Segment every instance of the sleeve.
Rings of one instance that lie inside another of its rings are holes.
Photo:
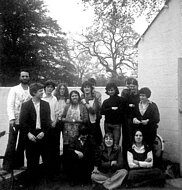
[[[15,112],[14,108],[15,104],[15,99],[16,95],[15,90],[14,88],[11,88],[8,95],[7,102],[7,112],[9,119],[9,121],[13,119],[15,119]]]
[[[118,148],[117,161],[117,162],[116,166],[112,167],[116,170],[121,169],[121,168],[125,168],[125,165],[122,152],[121,149],[120,145]]]
[[[139,166],[133,162],[133,154],[129,151],[127,151],[127,159],[129,167],[130,168],[139,168]]]
[[[150,157],[151,161],[152,162],[140,161],[139,162],[139,166],[143,168],[151,168],[153,165],[153,156],[152,151],[149,151],[147,154],[147,159],[149,159]]]
[[[159,123],[160,119],[160,116],[158,108],[156,104],[154,103],[150,104],[152,105],[152,112],[151,116],[152,116],[149,120],[149,124],[155,124]]]
[[[46,122],[44,126],[44,128],[42,128],[42,131],[45,133],[49,132],[48,131],[51,126],[52,121],[51,120],[51,119],[50,115],[51,117],[51,112],[49,104],[50,103],[44,102],[45,104],[45,109],[46,113],[45,118],[46,118]]]
[[[58,115],[59,113],[59,102],[57,101],[55,105],[55,114]]]
[[[63,111],[62,118],[66,118],[67,112],[69,108],[70,104],[67,104],[64,109]]]
[[[107,107],[107,101],[105,100],[102,105],[101,108],[101,115],[105,115],[113,109],[111,107]]]
[[[101,162],[100,156],[101,152],[100,147],[99,147],[96,145],[94,149],[94,166],[98,166],[96,167],[100,166],[100,162]]]
[[[21,107],[20,116],[20,125],[22,129],[22,131],[26,134],[28,134],[30,132],[30,128],[28,124],[29,116],[29,114],[28,109],[26,105],[28,104],[24,103],[23,103]]]
[[[102,103],[102,96],[100,92],[96,91],[96,97],[98,101],[99,106],[101,107]]]
[[[105,170],[109,169],[110,167],[111,169],[111,163],[112,162],[108,161],[101,160],[101,168]]]
[[[82,112],[82,118],[81,118],[83,122],[83,123],[87,123],[88,121],[88,113],[86,107],[84,105],[80,104],[81,107],[82,105],[82,110],[81,108]]]
[[[121,97],[126,98],[128,96],[129,90],[127,89],[123,89],[121,93]]]

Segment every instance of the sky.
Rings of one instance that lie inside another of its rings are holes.
[[[47,6],[47,8],[50,12],[50,16],[54,19],[58,21],[58,23],[63,30],[63,31],[67,32],[76,33],[81,33],[81,31],[87,27],[92,23],[93,17],[93,11],[92,9],[86,10],[84,12],[84,7],[80,0],[44,0],[44,1]]]
[[[63,30],[64,32],[71,33],[81,33],[82,31],[83,30],[91,24],[93,20],[93,9],[85,10],[84,12],[84,7],[80,0],[44,0],[44,1],[47,6],[47,9],[51,12],[49,13],[52,18],[58,21],[58,23]],[[135,24],[134,26],[136,31],[140,34],[142,34],[145,30],[147,26],[147,23],[144,18],[139,18]]]

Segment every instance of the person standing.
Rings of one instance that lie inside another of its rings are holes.
[[[20,128],[19,119],[21,106],[23,102],[25,102],[31,98],[31,96],[29,92],[29,81],[30,79],[29,72],[23,69],[20,73],[19,81],[20,79],[20,84],[11,88],[8,95],[7,102],[7,112],[9,119],[9,137],[7,147],[5,153],[5,157],[3,163],[3,169],[9,171],[10,171],[15,168],[19,168],[23,166],[24,166],[24,138],[22,132]],[[16,147],[16,143],[17,145],[18,143],[17,148]],[[19,139],[18,137],[19,134]]]
[[[135,78],[131,77],[128,77],[126,80],[126,87],[128,87],[121,92],[121,96],[124,100],[125,104],[124,118],[122,125],[122,132],[123,136],[122,145],[124,157],[125,161],[128,148],[132,145],[132,138],[133,136],[132,131],[133,117],[132,119],[133,113],[139,102],[140,101],[138,91],[138,82]]]
[[[102,104],[102,96],[100,92],[95,90],[96,82],[97,81],[93,78],[89,78],[88,81],[89,82],[92,84],[93,90],[92,91],[97,99],[99,103],[100,108]]]
[[[54,89],[55,89],[55,85],[56,86],[54,82],[51,80],[47,80],[44,85],[44,92],[45,92],[42,99],[43,100],[49,103],[51,112],[51,116],[52,126],[54,129],[56,122],[56,110],[57,98],[52,94]]]
[[[106,88],[106,94],[109,95],[109,98],[105,100],[104,101],[101,108],[101,114],[105,116],[104,127],[105,133],[110,132],[113,134],[114,138],[114,146],[118,146],[120,141],[122,124],[123,117],[124,111],[124,102],[122,97],[118,96],[119,92],[118,88],[115,83],[111,82],[107,84],[105,90]]]
[[[87,109],[88,114],[89,118],[89,131],[90,135],[92,135],[95,140],[95,142],[99,145],[101,144],[102,140],[102,134],[100,126],[100,121],[101,117],[100,110],[101,109],[99,101],[95,95],[95,94],[93,91],[93,87],[91,83],[87,81],[84,81],[82,85],[81,90],[83,93],[81,96],[81,101],[85,106]]]
[[[48,144],[48,132],[51,126],[50,109],[49,103],[45,101],[41,100],[41,99],[43,95],[43,90],[44,86],[42,84],[38,83],[34,83],[30,85],[30,94],[32,95],[32,99],[22,104],[22,106],[20,116],[20,124],[23,130],[25,137],[25,144],[27,163],[27,179],[29,183],[33,183],[38,181],[40,177],[40,174],[38,169],[40,156],[42,157],[43,165],[44,165],[46,170],[44,171],[48,172],[47,167],[49,155],[50,154],[47,148]]]
[[[133,130],[135,130],[137,128],[141,129],[142,133],[143,133],[143,137],[146,143],[153,149],[154,142],[156,137],[157,133],[158,124],[160,120],[160,115],[159,110],[157,106],[154,102],[150,101],[149,99],[151,95],[151,90],[147,87],[143,87],[145,88],[141,88],[139,91],[140,102],[138,104],[135,108],[133,115]]]
[[[50,108],[51,126],[51,127],[49,131],[49,135],[48,142],[49,140],[48,146],[50,154],[49,155],[49,162],[50,170],[49,172],[50,176],[48,177],[53,178],[55,174],[59,172],[59,155],[60,157],[59,145],[60,131],[56,124],[57,120],[56,111],[57,113],[57,98],[53,95],[53,91],[54,91],[56,85],[55,85],[54,81],[50,80],[47,80],[44,85],[44,92],[42,100],[43,100],[49,103]]]

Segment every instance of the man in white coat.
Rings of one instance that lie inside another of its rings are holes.
[[[9,171],[10,171],[15,168],[19,168],[23,166],[24,166],[24,148],[25,150],[24,143],[24,136],[21,130],[19,123],[19,119],[21,106],[23,102],[25,102],[31,98],[31,96],[29,92],[29,81],[30,79],[29,72],[23,69],[20,73],[20,84],[11,88],[8,95],[7,102],[7,112],[9,120],[9,137],[7,146],[3,163],[3,169]]]

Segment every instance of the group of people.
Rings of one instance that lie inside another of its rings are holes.
[[[16,168],[20,168],[24,166],[24,152],[27,160],[27,171],[28,181],[36,181],[41,174],[36,170],[39,165],[41,156],[46,176],[51,176],[58,175],[60,171],[60,140],[61,134],[63,141],[63,157],[62,162],[63,168],[68,178],[70,185],[93,183],[93,189],[107,189],[111,190],[117,188],[122,185],[126,185],[130,187],[149,184],[154,185],[164,184],[164,177],[160,169],[154,167],[155,159],[153,152],[153,146],[157,131],[158,124],[160,119],[159,115],[159,111],[156,104],[149,100],[151,93],[150,89],[145,87],[138,90],[138,83],[136,79],[132,78],[127,78],[126,83],[126,89],[122,90],[121,95],[119,95],[119,89],[115,83],[109,82],[106,86],[106,93],[109,97],[102,102],[102,97],[100,92],[96,91],[95,87],[96,83],[95,79],[91,78],[84,82],[81,87],[81,94],[76,90],[69,91],[67,85],[60,83],[56,88],[56,84],[51,80],[46,81],[44,85],[40,83],[33,83],[29,85],[30,76],[28,71],[22,70],[20,73],[20,84],[11,88],[7,100],[7,111],[9,118],[9,136],[8,143],[3,164],[4,169],[10,171]],[[100,123],[102,116],[104,117],[104,133],[102,134]]]

